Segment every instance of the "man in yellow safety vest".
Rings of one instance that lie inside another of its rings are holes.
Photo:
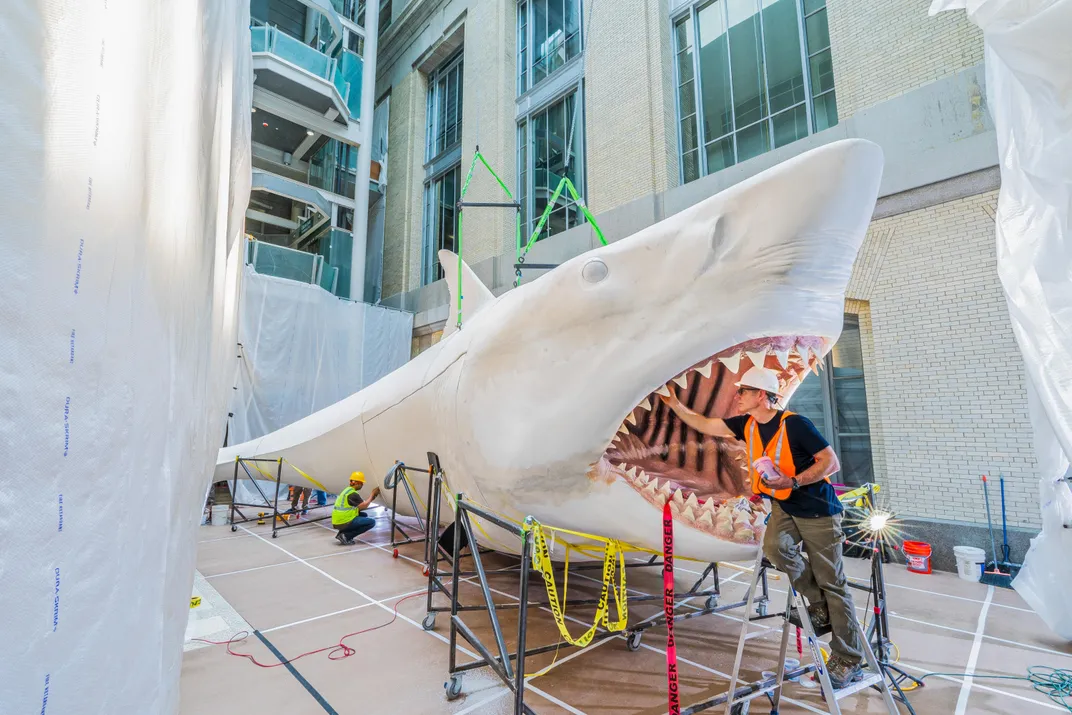
[[[362,501],[358,490],[364,486],[365,480],[364,473],[355,470],[350,477],[349,486],[340,493],[336,499],[332,512],[332,526],[338,530],[336,537],[340,544],[348,545],[353,543],[354,539],[361,534],[375,527],[375,520],[362,514],[362,510],[367,509],[375,498],[380,494],[380,488],[375,488],[368,500]]]
[[[833,449],[807,417],[777,408],[781,387],[776,372],[762,367],[751,367],[736,384],[738,416],[721,419],[698,414],[682,404],[674,393],[661,397],[687,425],[706,435],[745,442],[752,493],[771,500],[771,511],[763,542],[764,553],[776,568],[788,575],[795,589],[807,599],[809,615],[816,629],[830,627],[832,634],[828,672],[835,689],[861,678],[862,650],[854,625],[855,609],[841,560],[844,535],[841,525],[843,508],[828,477],[841,468]],[[765,456],[775,465],[765,477],[753,464]],[[806,560],[801,554],[801,541],[807,552]]]

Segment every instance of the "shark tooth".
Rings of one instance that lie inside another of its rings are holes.
[[[739,369],[741,360],[743,353],[739,352],[729,357],[719,357],[718,360],[728,369],[730,373],[736,375]]]
[[[671,394],[667,386],[664,384],[657,389],[655,393],[668,398]]]
[[[677,517],[681,517],[682,512],[681,510],[681,506],[677,503],[671,500],[670,505],[671,512],[673,516]]]
[[[748,351],[746,353],[753,365],[759,367],[763,367],[764,365],[767,352],[766,349],[758,351]]]
[[[668,481],[664,481],[659,485],[657,487],[659,493],[665,495],[668,500],[672,496],[673,490]]]
[[[646,397],[643,402],[639,405],[640,409],[647,410],[645,411],[650,411],[652,406],[650,400]]]
[[[636,480],[639,484],[646,485],[650,482],[650,477],[642,470],[640,470]]]
[[[687,388],[688,384],[687,377],[687,373],[674,378],[674,382],[683,388]]]
[[[699,508],[699,503],[694,491],[690,493],[685,503],[690,507]]]
[[[673,502],[680,506],[684,504],[685,500],[682,495],[682,491],[683,490],[679,489],[674,491],[672,496]]]
[[[654,498],[657,494],[657,480],[653,479],[644,486],[642,493],[649,496]]]
[[[637,475],[637,468],[634,466],[630,466],[626,473],[631,480],[635,480]]]
[[[699,516],[696,520],[696,523],[701,526],[705,527],[713,530],[714,524],[711,513],[705,510],[702,510]]]
[[[624,422],[620,425],[620,426],[617,431],[620,434],[629,434],[628,428],[626,426]]]
[[[789,365],[789,350],[788,349],[784,350],[775,350],[774,354],[779,363],[783,369],[787,369]]]
[[[791,350],[791,354],[794,353],[799,357],[800,361],[806,365],[809,360],[810,349],[806,345],[798,344]]]
[[[631,424],[636,425],[637,423],[636,418],[633,412],[630,412],[626,418],[626,421]]]
[[[713,362],[709,362],[695,370],[705,379],[710,378],[713,364]]]
[[[813,357],[809,364],[809,368],[815,375],[819,375],[819,368],[820,360]]]
[[[715,513],[717,509],[717,506],[714,499],[710,497],[704,501],[703,505],[703,509],[712,512],[710,513]]]
[[[693,509],[690,506],[686,505],[681,509],[681,518],[686,521],[692,523],[696,521],[696,515]]]
[[[662,493],[655,493],[654,500],[660,509],[666,504],[667,500],[667,496]],[[670,508],[673,509],[673,507]]]

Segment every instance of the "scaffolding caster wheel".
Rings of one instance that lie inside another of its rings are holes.
[[[429,567],[425,564],[422,568],[422,576],[428,577],[427,576],[429,575],[430,571]]]
[[[393,558],[397,559],[399,556],[399,550],[396,548],[394,548],[392,554]]]
[[[719,603],[719,599],[718,595],[713,594],[708,597],[705,603],[705,610],[712,610],[718,607]]]
[[[462,687],[461,677],[457,676],[452,676],[448,682],[444,684],[446,692],[446,697],[448,701],[452,701],[458,698],[461,693]]]
[[[756,608],[758,616],[764,617],[768,615],[768,610],[766,602],[760,602]]]
[[[278,535],[277,532],[273,531],[272,536],[273,539],[277,538]]]
[[[237,530],[237,526],[233,525],[231,527],[231,531],[234,532],[238,531]]]
[[[642,631],[636,631],[628,635],[626,642],[628,650],[635,652],[639,649],[643,633]]]
[[[435,626],[436,614],[435,612],[429,612],[425,617],[422,622],[422,626],[424,630],[429,631],[433,630]],[[454,679],[452,677],[452,682]]]
[[[731,710],[731,715],[748,715],[749,711],[749,707],[750,701],[746,701],[746,702],[734,704]],[[777,715],[777,711],[775,711],[775,715]]]

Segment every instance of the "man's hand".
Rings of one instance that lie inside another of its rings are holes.
[[[381,492],[380,487],[375,487],[370,497],[370,500],[375,498],[380,495]]]
[[[788,489],[793,487],[792,479],[788,477],[775,467],[776,475],[775,477],[763,479],[764,484],[774,490]]]

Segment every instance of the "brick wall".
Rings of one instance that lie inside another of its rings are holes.
[[[383,276],[383,295],[388,296],[418,287],[420,279],[420,258],[422,243],[422,192],[424,144],[424,131],[427,85],[426,78],[419,72],[413,71],[391,89],[391,110],[388,125],[388,134],[391,150],[388,156],[388,181],[385,199]]]
[[[980,474],[995,476],[990,505],[1000,520],[997,473],[1005,475],[1009,525],[1038,527],[1037,487],[1022,360],[1014,339],[1005,302],[996,273],[994,223],[987,211],[996,201],[996,191],[873,222],[855,267],[847,308],[860,314],[867,394],[876,471],[895,510],[901,515],[973,522],[986,522]]]
[[[617,0],[613,4],[597,3],[592,17],[585,67],[585,112],[587,172],[587,201],[593,212],[602,212],[635,199],[661,192],[679,183],[672,77],[673,70],[667,0]],[[585,2],[585,19],[592,11],[593,0]]]
[[[964,12],[946,12],[928,18],[929,0],[864,1],[860,0],[826,0],[832,50],[839,118],[845,119],[859,111],[983,61],[983,43],[981,30],[968,21]]]

